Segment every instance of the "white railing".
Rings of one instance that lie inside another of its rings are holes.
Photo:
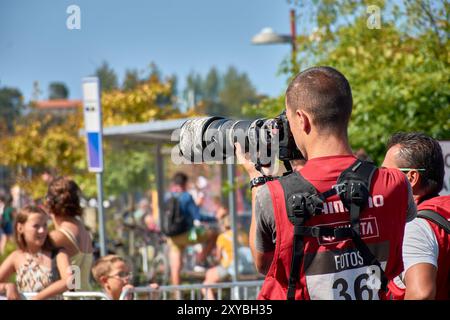
[[[151,299],[160,299],[165,300],[182,298],[192,300],[202,300],[203,298],[202,289],[212,289],[216,291],[216,299],[220,300],[224,299],[224,293],[229,293],[229,299],[234,300],[252,300],[256,298],[264,281],[240,281],[236,282],[231,282],[212,284],[208,285],[202,284],[182,285],[172,286],[161,286],[157,288],[145,287],[128,288],[123,291],[120,297],[121,300],[125,299],[132,293],[135,300],[138,294],[147,293]],[[172,293],[172,297],[168,295]]]
[[[215,294],[217,300],[229,299],[232,300],[255,300],[263,283],[260,279],[256,281],[247,281],[229,282],[205,285],[206,284],[197,284],[170,286],[161,286],[157,288],[147,287],[137,287],[124,289],[119,300],[124,300],[132,294],[133,299],[138,299],[140,294],[147,294],[147,299],[158,300],[179,299],[181,298],[191,300],[200,300],[204,299],[202,290],[209,289],[216,291]],[[62,294],[62,300],[90,300],[94,299],[103,300],[111,300],[104,292],[81,292],[66,292]],[[37,292],[23,292],[21,294],[24,299],[29,300],[36,296]]]
[[[110,299],[105,293],[101,292],[81,291],[77,292],[73,292],[67,291],[69,292],[64,292],[62,295],[62,299],[65,300],[91,300],[95,299],[100,300],[110,300]],[[33,292],[22,292],[21,295],[22,295],[24,299],[29,300],[36,296],[39,293]]]

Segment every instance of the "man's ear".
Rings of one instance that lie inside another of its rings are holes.
[[[412,188],[420,186],[419,185],[420,179],[420,175],[418,171],[416,170],[412,170],[408,172],[407,177],[410,183]]]
[[[307,134],[309,134],[311,130],[311,124],[310,117],[303,111],[298,109],[297,111],[296,109],[296,114],[299,118],[300,129],[304,131]]]

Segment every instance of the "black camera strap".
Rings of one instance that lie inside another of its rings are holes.
[[[289,160],[284,160],[283,162],[285,167],[287,171],[284,175],[289,174],[293,172],[293,170],[292,166]]]

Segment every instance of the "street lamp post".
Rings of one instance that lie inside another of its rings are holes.
[[[277,44],[290,43],[292,48],[291,58],[292,70],[293,74],[296,74],[298,72],[298,68],[296,60],[297,53],[296,40],[296,14],[294,9],[290,9],[290,25],[291,33],[290,35],[282,34],[278,34],[274,32],[272,28],[265,28],[259,33],[252,38],[252,43],[256,45],[273,44]]]

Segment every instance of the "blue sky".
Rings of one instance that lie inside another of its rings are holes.
[[[29,101],[33,90],[33,81],[38,80],[43,94],[41,98],[46,98],[48,84],[53,81],[64,81],[70,89],[70,98],[81,98],[81,78],[90,75],[105,59],[115,69],[121,82],[126,68],[144,69],[152,61],[158,65],[164,75],[177,74],[179,81],[178,90],[183,90],[186,76],[192,70],[204,74],[214,65],[222,72],[230,65],[236,66],[238,70],[247,72],[258,92],[278,96],[286,87],[285,75],[276,75],[280,62],[290,54],[290,46],[286,44],[258,46],[251,45],[250,39],[264,27],[271,27],[278,33],[289,34],[289,4],[284,0],[132,0],[42,0],[38,1],[18,0],[0,0],[0,86],[18,87]],[[81,30],[70,30],[66,29],[67,7],[74,4],[81,8]]]

